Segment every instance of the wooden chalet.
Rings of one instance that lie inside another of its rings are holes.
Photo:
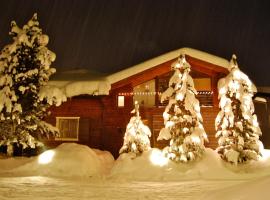
[[[46,142],[49,145],[55,146],[63,142],[76,142],[87,145],[91,147],[109,151],[117,158],[118,152],[122,145],[124,133],[131,116],[130,112],[133,108],[133,103],[136,99],[140,104],[140,110],[141,116],[144,121],[150,128],[152,132],[151,143],[152,147],[163,147],[167,142],[157,142],[157,138],[160,130],[164,125],[162,115],[166,105],[160,103],[160,95],[168,86],[168,82],[172,74],[171,68],[171,64],[177,59],[181,52],[185,54],[187,60],[191,66],[191,75],[194,79],[195,87],[198,92],[197,98],[199,99],[201,106],[201,111],[204,121],[203,125],[208,135],[209,142],[205,145],[214,149],[217,144],[215,137],[214,121],[219,110],[218,105],[217,81],[228,73],[227,68],[229,62],[225,59],[196,50],[188,48],[183,48],[168,53],[116,73],[107,76],[103,76],[99,84],[97,80],[91,84],[91,80],[83,80],[84,87],[95,85],[99,87],[106,85],[107,91],[99,92],[100,88],[85,92],[77,92],[75,87],[69,90],[68,100],[60,106],[50,108],[51,114],[47,121],[57,126],[60,130],[60,137]],[[68,80],[62,81],[67,85],[60,87],[68,93]],[[51,81],[56,85],[58,80]]]

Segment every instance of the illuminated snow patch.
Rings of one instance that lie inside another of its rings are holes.
[[[47,150],[49,151],[46,151],[39,156],[38,159],[38,163],[41,164],[47,164],[51,162],[55,154],[56,153],[52,150]]]
[[[168,162],[168,158],[166,158],[160,150],[154,149],[151,154],[150,157],[150,161],[151,159],[152,164],[160,166],[163,166],[167,164]]]
[[[266,161],[270,159],[270,150],[266,149],[262,149],[264,150],[261,150],[262,155],[260,159],[262,161]]]

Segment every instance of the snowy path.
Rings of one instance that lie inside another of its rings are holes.
[[[99,181],[87,180],[72,180],[35,176],[32,177],[4,177],[0,178],[0,199],[5,200],[14,199],[19,200],[34,199],[38,200],[47,199],[53,200],[94,199],[100,200],[101,199],[108,199],[112,200],[121,199],[156,199],[154,200],[164,199],[168,200],[173,199],[189,200],[200,199],[205,194],[214,190],[218,190],[224,188],[237,184],[242,183],[242,181],[207,181],[203,180],[195,181],[169,182],[127,182],[105,181],[97,180]]]

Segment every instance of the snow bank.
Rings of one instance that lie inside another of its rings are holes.
[[[110,178],[119,180],[156,181],[160,181],[164,180],[169,181],[183,180],[206,179],[229,179],[247,179],[255,177],[265,176],[270,173],[270,151],[265,149],[263,159],[257,162],[253,161],[245,165],[233,166],[230,164],[224,162],[214,150],[207,148],[203,158],[197,161],[192,163],[186,164],[179,163],[177,164],[169,160],[168,160],[167,164],[162,165],[152,163],[153,157],[160,157],[157,159],[161,159],[161,151],[157,149],[152,149],[149,151],[142,154],[141,156],[137,157],[133,154],[123,154],[117,159],[113,168],[111,172]]]
[[[86,178],[91,177],[99,177],[108,174],[108,168],[113,165],[114,160],[112,156],[109,152],[103,152],[98,150],[94,150],[85,145],[81,145],[74,143],[63,143],[56,148],[52,150],[45,151],[44,153],[33,159],[33,161],[14,169],[9,172],[25,176],[34,176],[41,175],[45,176],[68,177],[82,177]],[[49,158],[51,161],[46,160]],[[39,158],[43,158],[42,160]]]
[[[2,175],[17,176],[38,176],[67,177],[77,177],[81,178],[96,177],[106,177],[110,180],[119,181],[172,181],[207,180],[251,180],[269,176],[270,172],[270,150],[264,150],[262,159],[237,166],[225,163],[214,150],[207,148],[203,158],[191,163],[175,163],[163,157],[160,149],[153,149],[143,153],[141,156],[136,157],[133,153],[123,154],[115,161],[109,152],[90,148],[86,146],[73,143],[64,143],[56,148],[45,152],[42,155],[49,152],[54,152],[50,163],[44,164],[39,163],[39,157],[25,158],[7,158],[9,159],[0,158],[0,172]]]

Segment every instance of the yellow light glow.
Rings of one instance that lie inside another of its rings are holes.
[[[177,93],[179,94],[176,94],[176,100],[178,100],[182,101],[184,97],[185,96],[181,93]]]
[[[49,151],[46,151],[40,155],[39,155],[38,159],[38,163],[41,164],[47,164],[51,162],[55,154],[56,153],[52,150],[47,150]]]
[[[168,161],[168,158],[165,157],[160,150],[154,149],[151,154],[150,157],[150,161],[151,159],[152,164],[157,165],[163,167],[161,166],[167,165]]]
[[[255,127],[259,127],[259,124],[257,120],[257,116],[255,115],[253,115],[253,121],[252,119],[253,123],[253,124]]]
[[[186,133],[190,130],[186,127],[184,127],[183,130],[184,133]]]
[[[226,91],[225,87],[222,87],[219,91],[220,95],[221,93],[222,95],[226,93]]]
[[[175,66],[175,68],[180,68],[180,64],[178,63],[176,63]]]
[[[195,144],[199,144],[201,141],[199,137],[193,136],[191,138],[192,142],[197,143]]]
[[[233,72],[233,76],[238,79],[241,79],[242,78],[242,74],[238,69]]]

